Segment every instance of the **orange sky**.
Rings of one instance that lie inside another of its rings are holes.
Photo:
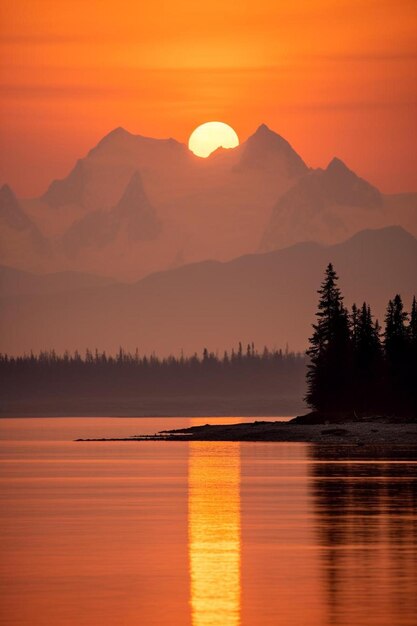
[[[42,193],[52,178],[65,176],[76,160],[112,128],[122,126],[132,132],[157,137],[172,136],[185,142],[195,126],[213,118],[232,124],[242,141],[263,121],[286,138],[311,166],[325,165],[335,153],[360,174],[386,191],[417,190],[415,148],[417,130],[416,45],[417,5],[415,0],[291,0],[243,0],[239,2],[180,0],[144,0],[133,2],[122,0],[4,0],[1,10],[1,54],[2,66],[0,182],[8,181],[21,196]]]

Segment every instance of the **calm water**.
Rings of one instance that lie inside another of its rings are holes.
[[[384,461],[347,462],[330,460],[317,448],[304,444],[146,442],[76,443],[71,440],[79,436],[121,436],[210,421],[214,419],[154,419],[68,418],[62,419],[1,419],[1,597],[1,623],[6,625],[149,626],[155,625],[196,626],[304,626],[415,625],[417,621],[417,463]]]

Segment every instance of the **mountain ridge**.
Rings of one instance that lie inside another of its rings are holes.
[[[122,229],[126,230],[129,240],[134,241],[151,240],[157,237],[162,229],[154,208],[151,204],[144,189],[140,173],[135,170],[116,205],[109,210],[99,210],[89,213],[74,223],[70,229],[65,233],[62,241],[64,247],[68,254],[77,254],[80,248],[88,246],[105,247],[112,243],[119,235]]]
[[[0,324],[9,331],[0,338],[0,351],[12,353],[53,348],[59,351],[90,348],[104,349],[114,352],[119,346],[149,354],[154,351],[160,355],[192,353],[206,346],[213,350],[229,348],[240,341],[279,347],[288,345],[295,350],[305,350],[317,303],[317,290],[328,262],[332,261],[340,277],[340,284],[347,306],[368,301],[375,316],[382,320],[388,299],[401,292],[408,311],[417,281],[417,239],[399,226],[360,233],[344,242],[330,246],[309,242],[266,253],[247,255],[228,262],[206,261],[154,274],[131,284],[118,283],[84,289],[75,296],[73,292],[45,295],[3,297],[0,313]]]
[[[289,178],[305,173],[308,169],[302,158],[298,155],[287,140],[277,133],[273,131],[265,124],[261,124],[253,134],[244,142],[241,156],[238,164],[235,168],[242,169],[256,168],[263,167],[277,167],[279,164]]]
[[[36,269],[40,269],[47,261],[51,251],[48,241],[43,235],[35,222],[27,213],[9,185],[5,183],[0,189],[0,259],[8,258],[12,264],[20,265],[29,263],[34,259],[36,260],[35,264]]]
[[[62,272],[39,274],[1,265],[0,268],[0,297],[4,297],[64,292],[69,291],[76,291],[80,289],[90,288],[93,286],[102,286],[108,284],[117,282],[113,278],[69,271]]]
[[[336,157],[323,168],[310,168],[287,140],[262,123],[249,137],[236,148],[218,151],[211,158],[201,159],[190,152],[186,145],[171,138],[161,139],[136,135],[121,127],[111,130],[82,158],[77,161],[66,178],[53,181],[41,198],[19,200],[21,207],[40,233],[49,250],[47,256],[26,236],[21,236],[12,227],[10,235],[14,245],[3,245],[0,262],[18,266],[28,270],[57,271],[67,270],[114,275],[123,280],[139,279],[153,272],[209,258],[226,261],[251,252],[279,249],[309,239],[330,244],[336,243],[365,228],[375,228],[398,223],[417,235],[417,194],[385,196]],[[135,176],[138,171],[148,200],[140,198],[141,190],[137,182],[135,202],[120,204]]]
[[[344,228],[348,216],[359,210],[364,226],[370,221],[382,220],[383,197],[379,190],[349,169],[341,159],[334,157],[324,169],[309,170],[304,176],[299,177],[293,186],[281,197],[273,208],[269,222],[266,226],[260,242],[260,250],[264,251],[278,247],[295,235],[299,240],[309,235],[317,239],[323,238],[334,244],[330,237]],[[370,216],[369,211],[373,212]]]

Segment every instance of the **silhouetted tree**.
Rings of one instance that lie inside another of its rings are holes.
[[[410,391],[410,412],[417,416],[417,309],[416,296],[413,297],[408,330],[408,345],[407,374],[407,384]]]
[[[380,330],[378,322],[373,323],[371,309],[367,304],[363,303],[360,313],[352,307],[352,324],[351,328],[354,358],[353,356],[354,402],[354,408],[357,413],[369,412],[376,408],[380,402],[381,380],[383,368],[383,357],[380,339]]]
[[[358,324],[358,320],[359,312],[357,307],[355,303],[352,305],[351,322],[351,334],[353,349],[356,349],[357,342]]]
[[[408,316],[404,310],[401,296],[397,294],[394,299],[389,301],[385,318],[384,344],[387,376],[387,383],[385,389],[385,404],[390,411],[394,412],[405,408],[407,392],[406,387],[406,381],[408,377],[406,372],[408,349],[408,339],[409,333],[406,324]]]
[[[410,317],[409,330],[409,338],[410,344],[413,350],[417,353],[417,306],[416,297],[414,296],[413,298]]]
[[[338,277],[331,263],[326,268],[324,280],[318,292],[320,297],[318,306],[317,323],[312,326],[314,331],[310,341],[310,347],[307,353],[310,358],[307,375],[308,389],[306,400],[311,407],[319,411],[328,412],[338,412],[345,411],[350,408],[351,386],[351,344],[348,315],[343,303],[343,298],[337,285]]]
[[[385,329],[381,343],[381,329],[378,321],[373,321],[370,307],[364,302],[360,310],[353,304],[351,315],[347,315],[342,296],[337,284],[338,278],[333,267],[329,263],[319,293],[317,320],[307,353],[310,359],[307,374],[308,392],[305,400],[313,409],[330,415],[354,411],[358,415],[369,415],[376,412],[391,413],[400,416],[417,415],[417,304],[414,296],[409,322],[400,294],[389,301],[385,317]]]

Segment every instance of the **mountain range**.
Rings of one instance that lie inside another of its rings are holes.
[[[154,139],[132,134],[120,127],[108,134],[84,157],[79,160],[65,179],[53,181],[40,198],[18,199],[6,183],[0,190],[0,264],[28,271],[55,273],[65,271],[105,275],[115,280],[134,281],[153,273],[208,259],[224,262],[246,254],[276,250],[309,240],[325,244],[339,243],[360,230],[398,224],[417,236],[417,193],[385,195],[353,172],[339,159],[333,159],[325,169],[311,169],[285,139],[263,124],[245,142],[231,150],[217,150],[207,159],[199,159],[183,144],[173,139]]]
[[[96,276],[85,277],[67,273],[37,276],[5,268],[0,271],[1,290],[0,325],[3,331],[0,337],[0,351],[14,354],[51,348],[58,351],[93,348],[115,352],[121,346],[133,352],[137,346],[142,353],[177,354],[182,350],[189,355],[206,347],[214,351],[237,346],[238,342],[254,342],[261,350],[264,345],[304,350],[307,344],[317,304],[317,290],[328,262],[334,263],[347,306],[367,300],[382,323],[388,299],[400,292],[408,310],[417,287],[417,239],[399,226],[373,230],[363,230],[341,243],[329,245],[310,242],[299,243],[279,250],[242,256],[227,262],[203,261],[155,273],[132,283],[108,282]],[[378,202],[378,194],[364,188],[370,203]]]

